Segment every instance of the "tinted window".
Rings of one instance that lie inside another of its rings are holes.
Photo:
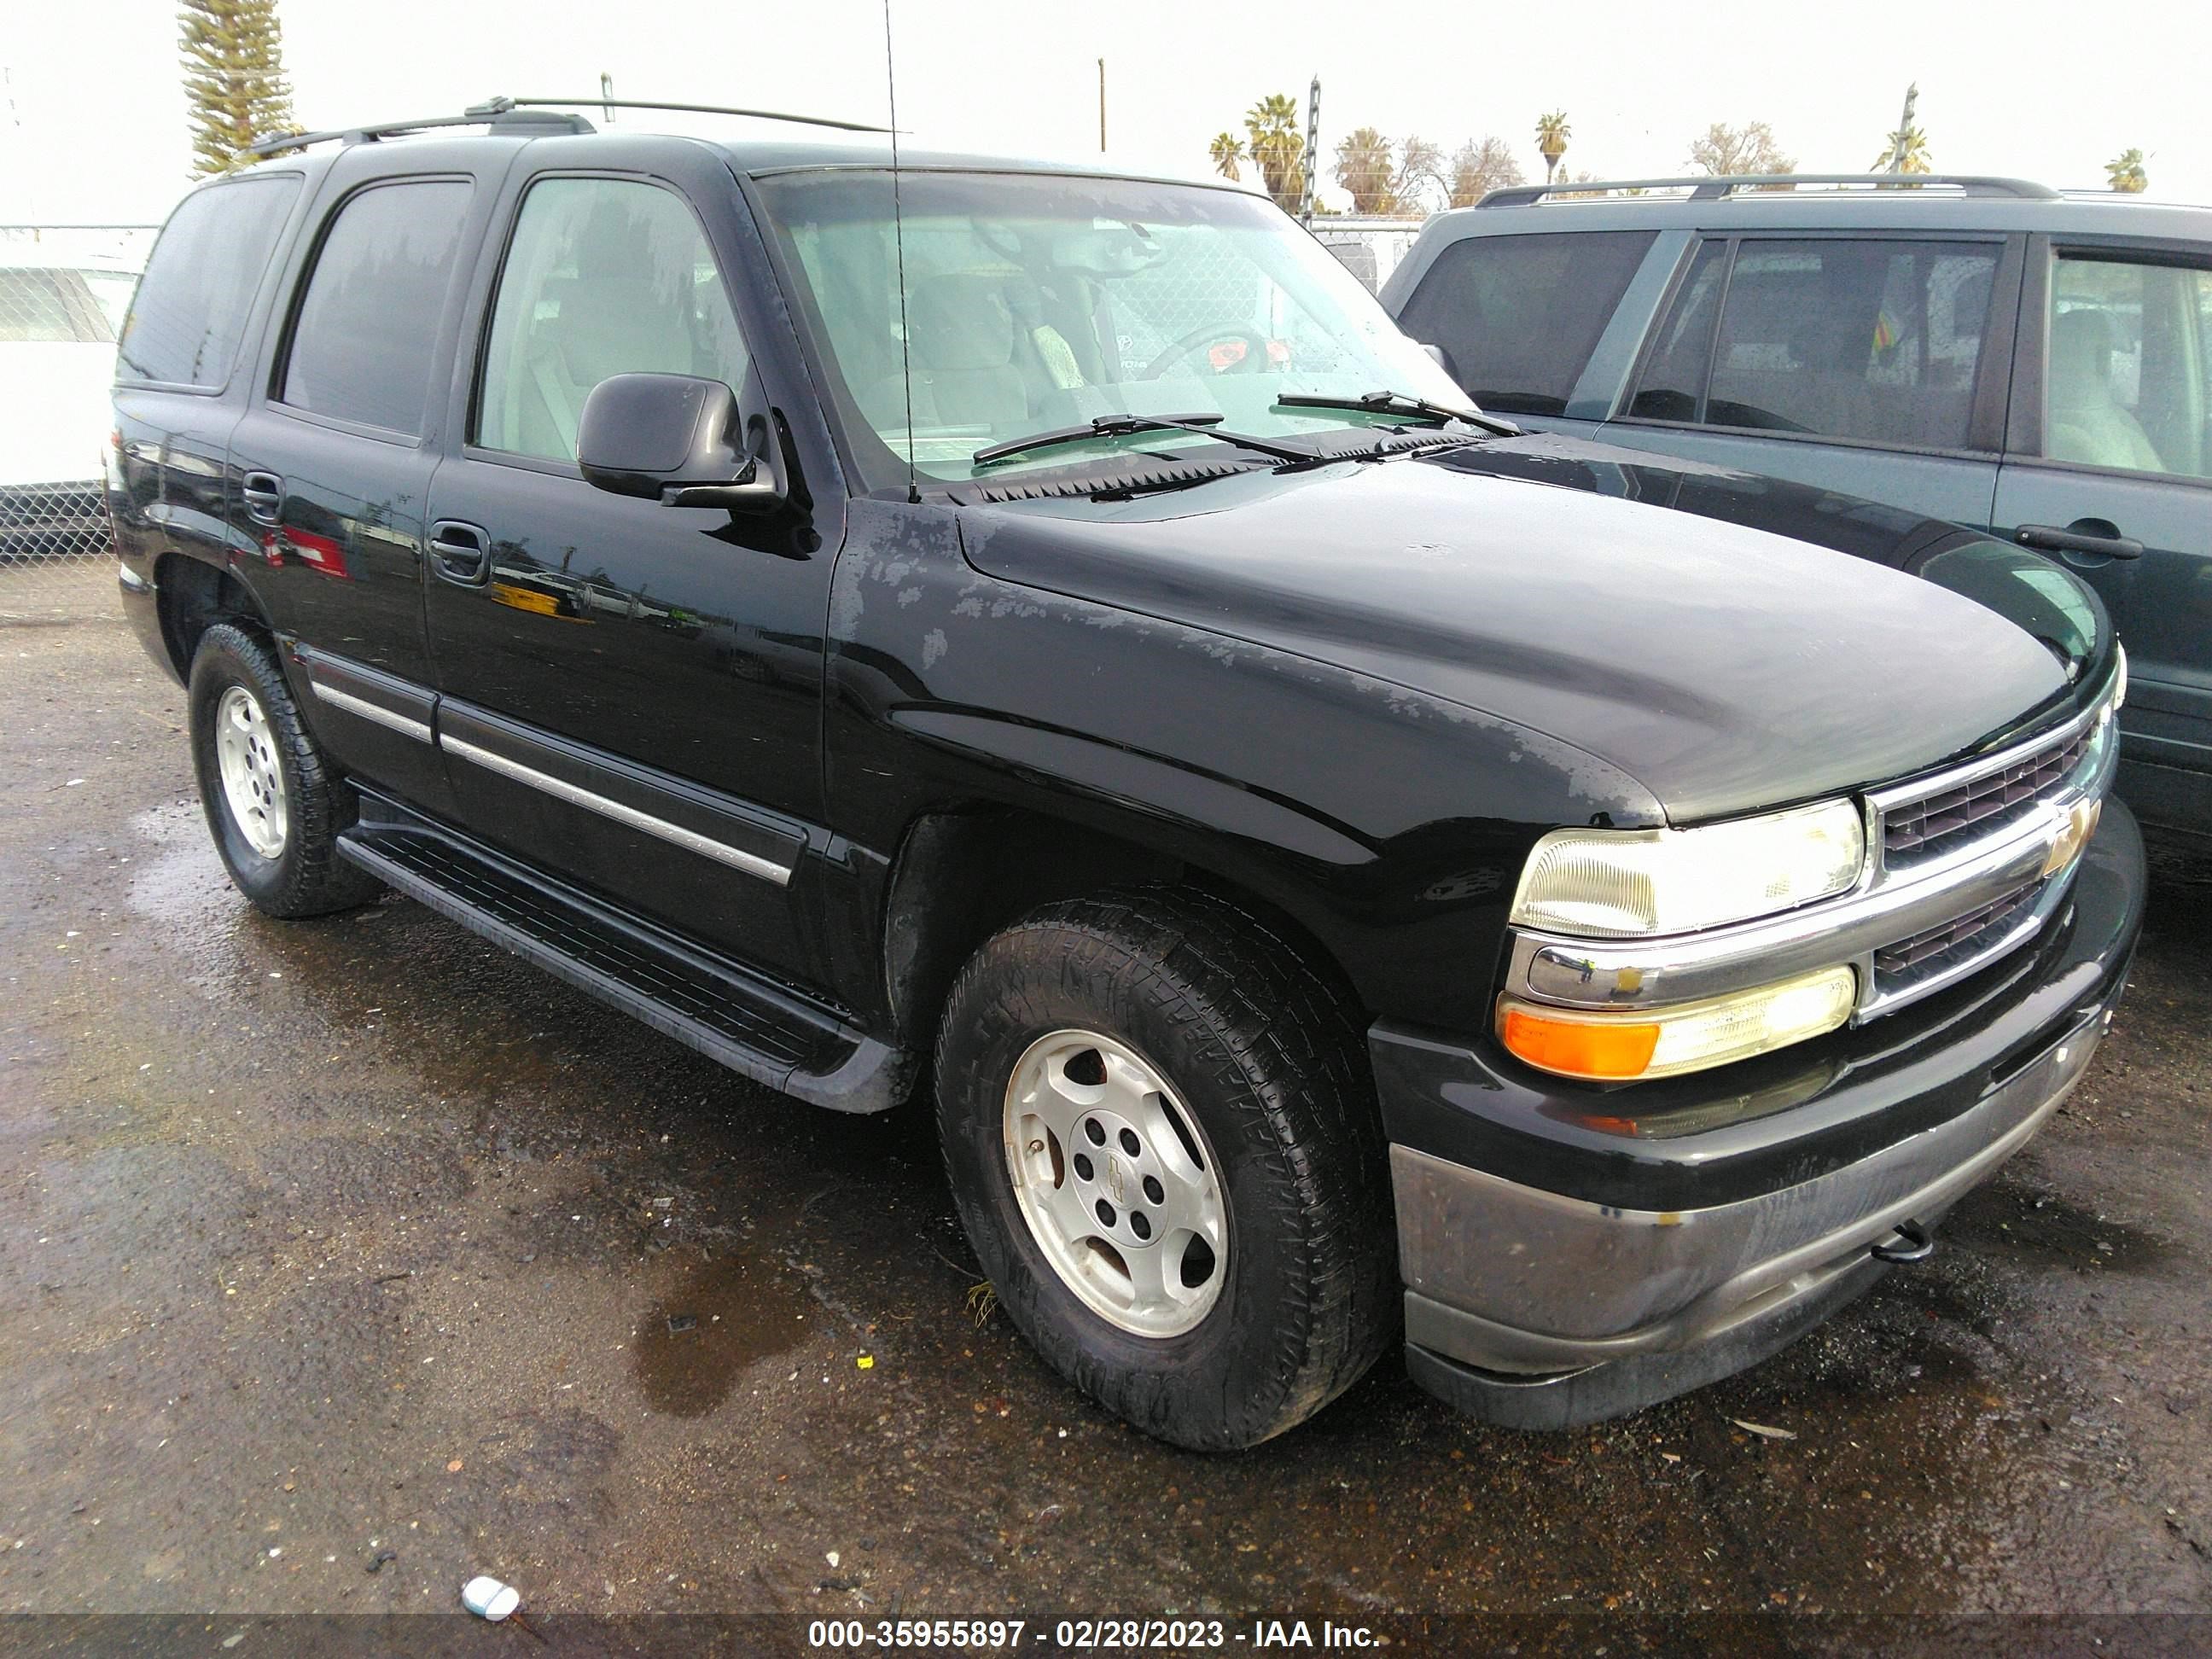
[[[1696,420],[1703,398],[1713,330],[1727,269],[1727,245],[1723,242],[1705,243],[1660,327],[1658,337],[1629,410],[1632,416],[1657,420],[1688,422]]]
[[[577,425],[585,398],[599,380],[623,373],[659,372],[714,379],[741,392],[749,360],[730,303],[704,236],[687,204],[665,189],[634,181],[550,179],[533,186],[525,199],[497,292],[472,439],[488,447],[549,459],[574,460]]]
[[[104,316],[91,303],[74,272],[35,269],[0,269],[0,343],[102,343],[110,339]]]
[[[2048,353],[2045,453],[2054,459],[2127,470],[2212,477],[2212,422],[2208,422],[2208,382],[2212,382],[2212,271],[2180,266],[2063,257],[2054,262]]]
[[[155,246],[124,327],[118,360],[121,374],[149,381],[216,388],[226,381],[239,349],[249,306],[301,183],[297,175],[275,175],[204,188],[186,198],[173,213]]]
[[[436,335],[458,253],[471,191],[466,183],[434,181],[371,187],[343,204],[323,241],[299,309],[281,400],[297,408],[411,435],[420,434],[430,381]]]
[[[1966,447],[1973,386],[2000,250],[1993,245],[1825,240],[1741,242],[1727,288],[1702,421],[1708,425],[1793,432],[1927,447]]]
[[[1404,310],[1401,325],[1417,339],[1444,348],[1462,386],[1486,409],[1540,414],[1561,414],[1605,326],[1655,237],[1650,232],[1480,235],[1455,242],[1440,253]]]

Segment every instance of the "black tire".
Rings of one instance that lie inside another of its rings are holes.
[[[188,684],[191,740],[199,792],[214,842],[233,881],[257,908],[275,917],[291,919],[325,914],[371,902],[384,890],[378,879],[338,856],[336,838],[356,820],[358,799],[304,725],[273,652],[252,634],[226,623],[209,628],[196,648]],[[287,819],[277,856],[266,856],[254,846],[228,802],[217,752],[217,712],[232,688],[241,688],[258,704],[268,726],[270,760],[282,775]]]
[[[1207,1450],[1249,1448],[1318,1412],[1365,1372],[1398,1331],[1401,1308],[1386,1154],[1363,1036],[1343,1005],[1286,944],[1218,896],[1185,889],[1145,889],[1047,906],[986,942],[961,973],[949,997],[937,1054],[939,1122],[951,1187],[967,1235],[1011,1320],[1054,1369],[1143,1431],[1181,1446]],[[1018,1207],[1005,1142],[1006,1094],[1019,1060],[1039,1038],[1067,1027],[1100,1033],[1138,1053],[1182,1098],[1224,1176],[1230,1247],[1218,1299],[1193,1329],[1164,1338],[1132,1334],[1100,1315],[1062,1279]]]

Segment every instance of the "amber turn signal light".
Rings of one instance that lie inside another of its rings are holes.
[[[1678,1075],[1760,1054],[1832,1030],[1847,1021],[1856,1000],[1856,977],[1851,966],[1839,965],[1785,981],[1700,1000],[1641,1010],[1575,1010],[1534,1003],[1508,995],[1498,1001],[1497,1030],[1504,1047],[1524,1062],[1556,1074],[1606,1082]]]
[[[1504,1010],[1500,1036],[1508,1050],[1528,1063],[1551,1072],[1584,1078],[1628,1079],[1644,1075],[1652,1060],[1662,1030],[1656,1023],[1605,1024],[1549,1018],[1522,1006],[1510,1006]]]

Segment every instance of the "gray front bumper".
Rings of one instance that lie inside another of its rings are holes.
[[[1421,1383],[1480,1417],[1522,1426],[1565,1426],[1620,1415],[1756,1363],[1869,1285],[1884,1269],[1871,1250],[1896,1241],[1900,1223],[1928,1227],[2029,1139],[2082,1078],[2123,993],[2146,901],[2142,848],[2130,814],[2113,801],[2048,939],[1943,1006],[1899,1017],[1920,1025],[1861,1036],[1821,1091],[1765,1112],[1671,1136],[1641,1132],[1698,1103],[1698,1091],[1579,1093],[1492,1067],[1478,1050],[1431,1036],[1376,1027],[1370,1035],[1391,1147],[1406,1307],[1408,1368]]]
[[[1910,1220],[1929,1224],[2027,1142],[2078,1082],[2097,1047],[2106,1016],[2095,1014],[1964,1114],[1803,1184],[1708,1208],[1676,1211],[1626,1210],[1539,1190],[1396,1146],[1392,1146],[1408,1343],[1489,1372],[1553,1375],[1655,1352],[1686,1350],[1823,1295]]]

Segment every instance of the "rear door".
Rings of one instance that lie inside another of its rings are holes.
[[[2022,253],[2021,239],[1996,235],[1811,234],[1708,236],[1689,254],[1621,405],[1603,429],[1609,441],[1777,476],[1939,517],[1982,526],[1991,520]]]
[[[327,177],[313,228],[293,259],[284,309],[264,350],[258,386],[230,441],[228,511],[235,545],[254,549],[255,586],[279,629],[295,642],[290,667],[305,690],[316,732],[348,768],[434,811],[451,811],[450,792],[431,736],[434,679],[423,630],[422,566],[429,483],[437,463],[436,431],[465,270],[480,237],[507,147],[484,145],[483,177],[465,164],[434,173],[396,175],[376,167],[378,146],[361,145],[341,158]]]
[[[2199,245],[2038,238],[2030,252],[2029,326],[2022,329],[2010,446],[1999,478],[1995,521],[2002,534],[2050,550],[2096,586],[2116,617],[2130,662],[2122,790],[2148,820],[2212,832],[2212,254]]]
[[[463,428],[433,488],[428,627],[443,696],[439,722],[463,821],[536,862],[767,969],[805,976],[809,961],[799,917],[809,896],[802,854],[821,816],[820,703],[829,563],[792,522],[615,495],[586,484],[575,464],[576,425],[593,386],[618,373],[663,371],[717,379],[733,387],[746,418],[771,412],[752,336],[775,325],[759,247],[727,167],[704,153],[671,146],[628,152],[647,164],[637,172],[535,170],[519,173],[501,210],[499,265],[479,281],[454,420]]]
[[[132,301],[116,353],[113,426],[117,445],[107,501],[119,556],[140,581],[153,580],[164,556],[180,553],[222,568],[254,542],[238,545],[227,520],[224,461],[254,370],[252,349],[273,283],[270,268],[300,204],[304,179],[297,172],[264,172],[202,187],[180,203],[165,226]]]

